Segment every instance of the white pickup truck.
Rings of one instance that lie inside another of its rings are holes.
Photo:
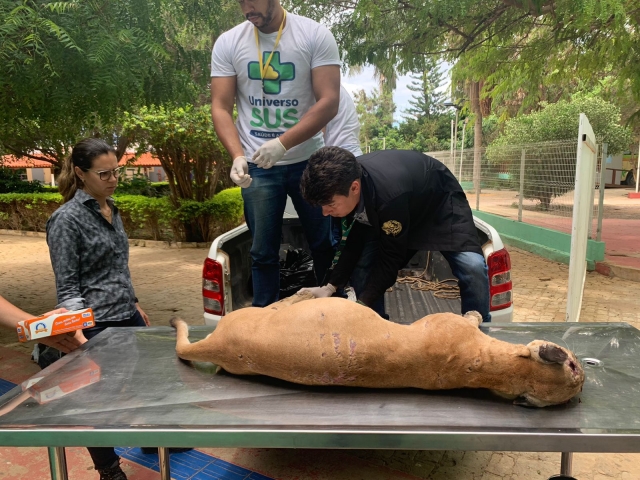
[[[250,251],[252,241],[248,226],[244,224],[219,236],[213,241],[203,267],[203,296],[205,325],[216,325],[222,316],[236,309],[251,306],[252,298],[251,264]],[[503,244],[497,231],[485,222],[473,217],[478,232],[489,271],[492,322],[512,322],[513,311],[510,256]],[[460,300],[436,298],[432,292],[413,290],[406,284],[396,283],[392,289],[385,294],[386,309],[392,321],[408,325],[428,314],[447,311],[460,313]],[[424,272],[432,281],[454,278],[447,263],[438,251],[428,255],[424,252],[418,252],[406,267],[410,270]],[[309,250],[298,218],[289,200],[283,221],[282,244]]]

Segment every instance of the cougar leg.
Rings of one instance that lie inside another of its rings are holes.
[[[479,312],[475,311],[469,311],[464,314],[463,317],[467,319],[475,326],[479,326],[483,321],[482,317]]]

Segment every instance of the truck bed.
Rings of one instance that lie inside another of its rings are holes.
[[[460,313],[460,300],[441,299],[434,296],[432,292],[418,291],[411,289],[409,285],[396,283],[390,292],[385,293],[386,310],[392,321],[402,324],[409,324],[429,314],[441,312],[449,312]],[[251,236],[247,230],[219,246],[229,257],[231,269],[232,305],[233,310],[250,306],[252,301],[251,262],[250,256]],[[447,263],[439,252],[418,252],[406,267],[413,275],[418,275],[424,272],[426,278],[433,281],[454,278]],[[282,245],[288,245],[294,248],[302,248],[309,251],[302,229],[297,218],[284,218]]]
[[[385,308],[390,317],[390,320],[400,324],[410,324],[427,315],[440,312],[451,312],[460,313],[461,309],[460,298],[454,300],[438,298],[434,296],[433,292],[427,291],[419,291],[411,289],[409,285],[405,284],[396,283],[392,289],[392,291],[385,294]]]

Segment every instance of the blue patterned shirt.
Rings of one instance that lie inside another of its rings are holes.
[[[46,227],[46,237],[55,276],[58,302],[57,309],[62,307],[73,310],[91,307],[96,321],[122,321],[130,318],[136,311],[134,291],[128,266],[129,252],[128,240],[123,226],[122,219],[111,198],[107,199],[113,211],[111,224],[101,215],[98,201],[82,190],[77,190],[74,197],[55,211],[48,221]]]

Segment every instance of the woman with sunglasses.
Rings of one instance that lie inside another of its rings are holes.
[[[82,331],[88,340],[109,327],[143,327],[149,325],[149,319],[140,307],[134,292],[128,265],[129,247],[122,220],[111,196],[117,187],[119,173],[118,162],[113,148],[100,139],[87,138],[75,145],[63,168],[59,181],[59,190],[63,197],[63,205],[53,213],[46,226],[46,237],[55,276],[58,301],[57,307],[72,310],[92,307],[97,326]],[[101,480],[126,480],[126,476],[119,466],[119,459],[113,448],[88,448]],[[50,362],[42,357],[38,363],[43,369]]]

